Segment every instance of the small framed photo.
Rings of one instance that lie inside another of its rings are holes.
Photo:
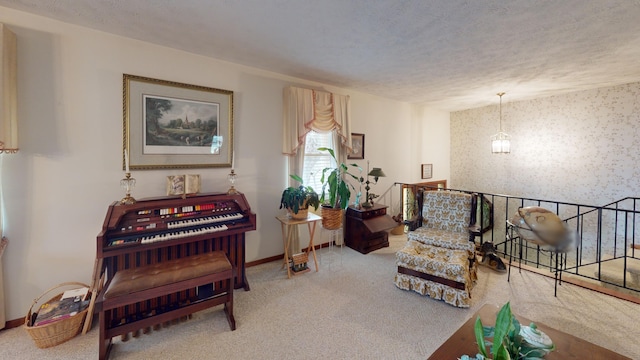
[[[432,164],[422,164],[421,169],[421,178],[424,179],[428,179],[432,178]]]
[[[347,159],[364,159],[365,141],[364,134],[358,133],[351,133],[352,143],[352,152],[347,155]]]

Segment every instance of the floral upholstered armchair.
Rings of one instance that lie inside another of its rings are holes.
[[[477,277],[477,265],[475,261],[475,242],[470,241],[469,230],[471,219],[473,195],[454,191],[425,191],[423,197],[421,225],[408,233],[408,241],[404,248],[396,253],[396,262],[398,269],[395,279],[396,286],[402,289],[415,291],[458,307],[469,307],[471,290]]]

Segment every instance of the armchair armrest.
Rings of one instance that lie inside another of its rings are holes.
[[[408,230],[410,231],[414,231],[415,230],[422,225],[422,217],[420,216],[416,216],[411,219],[407,220],[406,219],[403,223],[408,226]]]

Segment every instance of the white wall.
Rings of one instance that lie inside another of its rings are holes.
[[[420,140],[410,136],[407,130],[426,119],[415,116],[410,105],[342,89],[337,89],[129,39],[111,35],[0,7],[0,20],[16,33],[18,42],[18,93],[20,125],[20,153],[2,157],[2,187],[5,198],[5,233],[10,243],[3,257],[8,320],[24,317],[33,299],[49,287],[65,281],[81,281],[89,284],[96,252],[96,240],[109,205],[124,195],[118,183],[122,177],[122,73],[224,89],[234,91],[235,101],[234,135],[238,178],[236,188],[245,193],[253,211],[257,214],[257,231],[247,233],[247,262],[282,254],[280,228],[274,217],[280,213],[278,199],[287,182],[284,157],[281,153],[282,90],[287,85],[310,86],[348,95],[352,98],[353,132],[366,133],[366,156],[373,166],[382,167],[389,176],[374,187],[375,191],[385,190],[395,181],[416,181],[420,175],[413,170],[424,159],[417,158],[407,164],[407,155],[415,156],[415,149],[421,149]],[[185,173],[179,170],[149,170],[132,172],[138,183],[131,194],[138,199],[165,194],[165,176]],[[202,175],[202,192],[227,191],[227,168],[189,170]]]
[[[445,112],[427,108],[423,108],[423,128],[421,134],[422,144],[420,153],[422,157],[418,162],[419,164],[412,169],[417,172],[416,178],[420,181],[448,180],[450,176],[450,114]],[[432,179],[421,180],[421,164],[432,164]]]
[[[451,179],[453,187],[472,190],[592,205],[603,205],[630,196],[638,196],[640,192],[640,104],[640,83],[623,85],[526,101],[508,102],[506,95],[503,99],[503,129],[512,136],[512,153],[500,155],[490,153],[490,136],[497,132],[499,124],[499,109],[497,105],[451,113]]]

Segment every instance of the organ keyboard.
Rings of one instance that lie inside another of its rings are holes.
[[[142,200],[130,205],[125,205],[115,202],[108,208],[102,230],[97,237],[97,258],[102,260],[107,282],[119,269],[132,268],[217,250],[225,251],[229,259],[238,271],[233,287],[249,289],[245,271],[245,231],[256,230],[256,218],[243,194],[213,193],[215,194],[199,194],[185,198],[173,196]]]

